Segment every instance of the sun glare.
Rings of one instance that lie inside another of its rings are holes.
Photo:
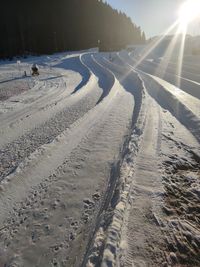
[[[188,0],[182,5],[179,11],[179,20],[180,24],[181,24],[186,27],[189,23],[198,17],[200,17],[200,0]]]

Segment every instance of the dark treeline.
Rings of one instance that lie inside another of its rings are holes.
[[[113,9],[106,3],[101,0],[5,0],[1,6],[0,27],[0,34],[1,38],[0,45],[0,58],[12,57],[18,55],[50,53],[67,50],[77,50],[100,46],[102,50],[113,50],[121,48],[129,44],[136,44],[145,42],[145,36],[139,27],[132,23],[131,19],[124,14]]]

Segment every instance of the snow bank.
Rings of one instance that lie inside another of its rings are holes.
[[[98,102],[99,104],[102,100],[102,99],[108,95],[114,84],[115,80],[115,79],[111,72],[106,69],[99,64],[96,60],[93,54],[86,54],[82,56],[82,60],[84,63],[90,70],[98,79],[98,82],[99,86],[103,91],[103,92]]]
[[[137,154],[145,123],[146,114],[146,110],[144,90],[144,85],[142,81],[138,75],[137,77],[140,82],[140,86],[137,85],[139,90],[143,91],[143,98],[140,104],[140,111],[136,120],[137,122],[133,122],[134,127],[129,137],[126,141],[122,150],[121,157],[118,162],[114,165],[111,174],[111,181],[114,174],[116,182],[114,190],[107,193],[110,197],[109,204],[106,205],[98,223],[98,227],[96,231],[92,245],[87,256],[87,260],[86,267],[93,267],[101,264],[102,267],[118,266],[120,254],[120,252],[123,248],[123,242],[121,243],[122,226],[126,215],[127,205],[129,202],[129,193],[131,188],[132,182],[134,160],[133,159]],[[132,164],[129,163],[131,158]]]
[[[142,73],[142,77],[146,82],[147,86],[146,86],[149,93],[163,108],[169,110],[169,112],[177,118],[193,135],[199,142],[200,140],[200,119],[196,113],[193,113],[192,109],[188,106],[188,101],[187,104],[172,90],[169,90],[166,86],[166,84],[159,82],[160,80],[154,76],[149,75]],[[191,108],[192,106],[193,102],[192,104],[191,102]]]

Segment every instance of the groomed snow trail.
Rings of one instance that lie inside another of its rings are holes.
[[[127,54],[129,53],[123,51],[123,52],[119,54],[132,66],[138,65],[137,66],[138,69],[152,75],[157,76],[162,79],[176,86],[178,86],[184,91],[199,99],[200,99],[200,90],[199,92],[200,83],[195,81],[194,79],[193,81],[190,75],[190,79],[184,77],[184,71],[181,75],[181,76],[176,74],[176,71],[171,72],[168,72],[166,69],[163,73],[162,70],[162,64],[155,64],[145,60],[140,63],[139,65],[137,64],[138,60],[131,56]],[[197,67],[196,71],[199,75],[200,74]],[[178,69],[178,62],[176,65],[176,70]]]
[[[198,252],[199,250],[199,243],[198,238],[199,232],[198,217],[198,206],[197,202],[199,186],[198,178],[199,174],[199,160],[196,154],[199,148],[199,144],[189,132],[168,112],[162,111],[155,101],[149,104],[147,119],[139,149],[134,165],[133,174],[133,182],[130,193],[130,201],[126,216],[121,240],[121,256],[119,260],[119,266],[143,266],[147,267],[156,266],[198,266],[199,262]],[[193,177],[192,187],[190,190],[188,183],[189,175]],[[176,167],[181,172],[182,169],[190,170],[177,175]],[[193,216],[190,216],[190,208],[194,212]],[[193,189],[196,193],[192,194]],[[183,211],[180,212],[182,206]]]
[[[200,265],[199,253],[200,249],[199,183],[200,173],[200,125],[199,74],[189,60],[182,69],[181,88],[176,87],[177,75],[172,72],[176,67],[172,61],[166,70],[165,77],[155,70],[158,64],[146,60],[134,69],[135,58],[124,51],[113,53],[111,61],[109,53],[97,53],[92,50],[81,53],[65,53],[37,58],[28,58],[21,66],[21,73],[35,62],[40,66],[40,76],[36,78],[22,76],[16,68],[16,63],[0,63],[0,70],[0,191],[0,266],[31,267],[48,267],[52,266],[69,267],[170,267],[175,266],[186,267],[196,267]]]
[[[134,99],[132,95],[124,90],[112,74],[95,61],[90,54],[83,54],[83,64],[89,68],[91,76],[85,85],[66,99],[62,111],[54,115],[38,127],[31,130],[31,136],[27,133],[18,139],[13,141],[2,148],[1,167],[2,180],[1,185],[0,223],[1,263],[18,266],[80,266],[90,234],[95,227],[95,219],[108,187],[110,174],[112,166],[119,156],[121,148],[127,135],[131,123],[134,104]],[[76,107],[70,113],[70,107]]]
[[[103,266],[198,266],[200,262],[199,255],[200,244],[199,239],[199,207],[197,203],[199,198],[199,144],[200,131],[199,127],[198,100],[183,93],[178,94],[179,89],[155,77],[148,78],[149,76],[142,72],[139,72],[146,88],[146,99],[150,99],[146,103],[146,116],[142,125],[141,109],[139,119],[139,126],[134,125],[126,154],[122,162],[119,177],[119,184],[115,190],[118,197],[115,205],[113,219],[105,234],[104,226],[99,228],[89,259],[88,266],[98,266],[100,258]],[[116,54],[112,63],[106,62],[106,66],[112,69],[121,82],[126,80],[131,71],[129,61],[123,66],[123,60]],[[192,178],[190,190],[189,186],[190,175]],[[99,252],[104,247],[103,253]],[[111,200],[110,209],[113,205]],[[179,185],[183,189],[178,189]]]

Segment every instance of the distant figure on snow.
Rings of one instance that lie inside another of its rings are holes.
[[[31,70],[32,68],[32,76],[39,75],[39,69],[37,65],[38,64],[33,63],[35,64],[33,64]]]
[[[112,53],[109,53],[109,59],[112,63],[113,59]]]

